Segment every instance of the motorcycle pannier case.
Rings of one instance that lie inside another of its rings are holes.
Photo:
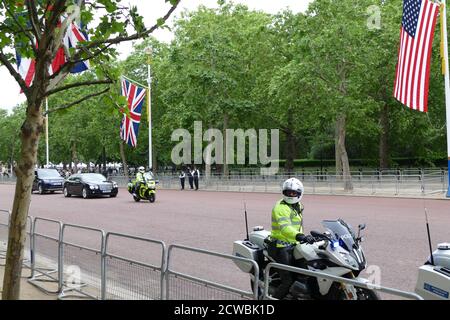
[[[254,244],[248,241],[235,241],[233,245],[233,255],[238,257],[245,258],[252,260],[258,263],[263,257],[263,250]],[[234,260],[235,264],[244,272],[249,273],[253,271],[253,264],[242,261]]]

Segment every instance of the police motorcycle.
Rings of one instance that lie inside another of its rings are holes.
[[[430,251],[430,256],[424,265],[419,268],[418,277],[416,285],[415,292],[425,300],[439,300],[450,301],[450,243],[440,243],[435,251],[431,250],[433,248],[427,214],[425,211],[426,217],[426,224],[428,236],[428,243]]]
[[[136,203],[142,200],[146,200],[151,203],[155,202],[156,198],[156,184],[160,182],[156,180],[151,172],[145,172],[144,175],[145,182],[140,184],[138,191],[137,188],[137,183],[136,179],[131,180],[128,184],[127,188],[129,193],[133,195],[133,198]]]
[[[365,229],[365,225],[358,225],[358,234],[356,235],[351,227],[341,219],[337,220],[326,220],[321,223],[327,231],[322,233],[310,231],[315,240],[314,244],[299,243],[294,247],[293,254],[295,262],[293,266],[309,270],[325,273],[334,276],[342,277],[367,283],[366,279],[359,277],[360,273],[367,267],[366,258],[360,245],[362,241],[361,230]],[[375,291],[351,285],[299,274],[295,274],[295,280],[286,299],[299,300],[379,300],[380,298]],[[248,235],[247,240],[234,242],[233,249],[233,255],[253,260],[258,264],[260,272],[258,282],[258,293],[259,299],[264,299],[264,279],[265,269],[268,264],[275,261],[268,253],[268,248],[270,241],[270,232],[261,227],[254,227],[253,231]],[[275,267],[270,269],[269,280],[269,296],[282,283]],[[250,273],[252,289],[255,281],[251,264],[240,261],[234,262],[243,272]]]

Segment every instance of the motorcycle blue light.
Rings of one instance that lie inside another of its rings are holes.
[[[332,249],[336,249],[339,245],[339,242],[335,241],[332,241],[331,244],[330,243]]]

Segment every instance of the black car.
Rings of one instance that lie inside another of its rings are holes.
[[[116,182],[112,181],[108,181],[102,174],[90,173],[84,174],[77,174],[73,175],[65,181],[64,186],[63,192],[65,197],[71,197],[72,195],[76,195],[81,196],[85,199],[96,196],[102,196],[107,195],[111,197],[116,197],[118,193],[118,186]]]
[[[59,173],[56,169],[37,169],[35,172],[35,178],[33,182],[32,191],[38,191],[40,195],[48,192],[54,193],[56,191],[62,191],[63,189],[64,179]]]

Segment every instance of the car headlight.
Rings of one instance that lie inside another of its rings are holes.
[[[99,189],[99,186],[97,185],[91,185],[88,187],[92,190],[96,190]]]
[[[117,188],[118,186],[118,184],[117,183],[113,183],[113,188]]]

